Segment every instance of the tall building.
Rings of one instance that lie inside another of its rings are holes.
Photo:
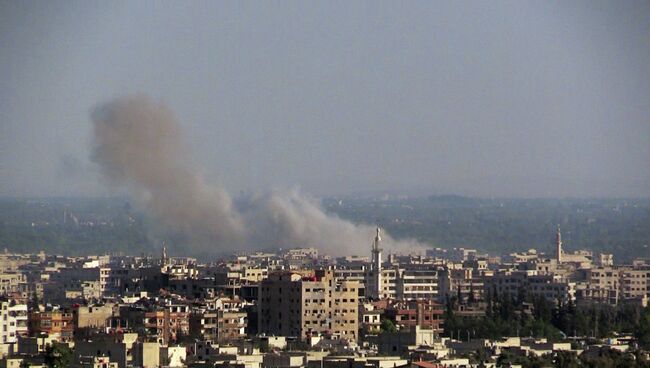
[[[306,276],[293,272],[281,272],[271,273],[267,279],[260,284],[259,299],[259,331],[268,334],[284,336],[294,336],[302,338],[322,335],[352,340],[356,340],[358,336],[358,297],[359,281],[337,281],[332,270],[319,270],[312,276]]]

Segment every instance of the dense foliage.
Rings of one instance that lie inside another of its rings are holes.
[[[386,318],[382,320],[380,328],[382,333],[393,333],[397,332],[397,328],[392,320]]]
[[[499,356],[497,363],[501,366],[507,366],[507,364],[517,364],[524,367],[537,368],[547,367],[570,368],[650,368],[650,362],[642,352],[625,353],[609,348],[600,348],[593,352],[584,353],[579,356],[573,352],[567,352],[563,351],[552,354],[548,354],[540,357],[534,356],[523,356],[506,351]]]
[[[70,367],[72,362],[73,354],[71,349],[67,345],[59,343],[55,343],[52,345],[48,346],[45,355],[45,363],[48,367],[53,368],[65,368]]]
[[[529,296],[523,288],[516,296],[506,295],[498,295],[490,291],[487,296],[487,308],[485,317],[475,318],[460,318],[455,314],[457,297],[448,298],[445,310],[445,336],[468,336],[483,338],[498,338],[504,336],[520,336],[543,337],[555,342],[569,336],[604,338],[617,334],[635,334],[642,346],[650,347],[650,307],[644,308],[636,304],[622,304],[616,307],[602,304],[593,304],[587,307],[576,307],[574,303],[558,303],[554,305],[544,298]]]
[[[650,306],[643,308],[638,305],[624,304],[617,307],[597,304],[580,308],[571,303],[553,305],[543,298],[532,298],[522,291],[517,296],[489,294],[488,298],[486,316],[478,318],[459,317],[456,312],[458,300],[455,296],[447,299],[444,317],[444,335],[463,340],[474,337],[496,339],[506,336],[528,336],[540,338],[546,338],[550,341],[568,341],[567,336],[603,338],[621,334],[633,334],[637,340],[637,348],[625,353],[605,347],[584,347],[585,351],[579,356],[573,352],[557,352],[540,357],[517,354],[506,349],[499,356],[497,364],[517,364],[527,367],[559,367],[563,368],[592,367],[622,368],[627,367],[650,368],[650,362],[646,353],[650,348]],[[486,361],[491,353],[479,350],[469,358],[477,363]]]

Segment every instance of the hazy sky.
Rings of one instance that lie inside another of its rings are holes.
[[[291,2],[1,1],[0,6],[0,195],[92,195],[109,193],[98,178],[98,169],[90,162],[91,128],[89,112],[98,104],[120,96],[142,92],[167,103],[181,121],[193,158],[209,180],[221,182],[233,193],[297,186],[316,195],[387,191],[417,194],[455,194],[489,196],[650,196],[650,2],[646,1],[507,1]]]

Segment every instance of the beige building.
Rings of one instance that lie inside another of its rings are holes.
[[[587,284],[582,294],[583,299],[595,300],[615,305],[621,300],[644,299],[644,297],[650,297],[650,270],[639,267],[629,267],[602,266],[593,268],[588,272]]]
[[[381,278],[378,278],[376,273],[373,269],[366,272],[366,279],[365,283],[366,287],[366,296],[378,299],[393,299],[397,297],[397,276],[400,269],[381,269]],[[380,290],[376,291],[378,287]]]
[[[108,304],[102,305],[80,306],[73,310],[73,313],[76,329],[95,328],[102,329],[109,326],[110,320],[113,316],[114,310],[114,304]]]
[[[429,265],[425,265],[418,267],[410,267],[406,269],[401,269],[397,270],[397,276],[395,282],[397,298],[402,300],[437,299],[439,294],[439,275],[437,270]]]
[[[156,368],[160,366],[161,360],[161,351],[160,345],[156,342],[137,342],[133,349],[134,361],[134,365],[139,367],[148,368]]]
[[[565,302],[575,299],[575,293],[576,285],[559,276],[547,275],[538,275],[536,271],[531,270],[527,271],[512,271],[498,272],[493,276],[484,278],[484,286],[485,292],[496,292],[498,296],[508,294],[514,298],[521,293],[526,293],[532,295],[545,297],[548,301],[555,302],[558,300]]]
[[[621,269],[620,290],[621,297],[628,299],[641,299],[648,295],[650,291],[648,288],[648,274],[650,274],[650,270],[638,269]]]
[[[588,274],[588,288],[583,294],[585,299],[589,299],[614,305],[618,303],[619,297],[619,291],[620,273],[617,268],[605,266],[607,267],[599,267],[591,269]]]
[[[260,282],[265,279],[268,275],[268,268],[254,268],[244,267],[241,272],[242,273],[241,278],[241,282],[252,282],[250,283]]]
[[[7,295],[15,293],[20,293],[24,297],[28,287],[27,281],[25,275],[19,272],[6,272],[0,274],[0,295]]]
[[[444,301],[446,296],[457,296],[459,293],[465,302],[470,299],[470,293],[474,300],[482,300],[483,298],[484,290],[483,279],[478,277],[479,273],[475,268],[463,267],[465,268],[446,268],[439,272],[439,280],[438,301]],[[485,270],[481,270],[481,274],[484,274]]]
[[[358,293],[359,283],[355,281],[336,281],[333,271],[327,271],[316,271],[315,276],[303,276],[297,273],[289,272],[271,273],[267,279],[261,283],[259,295],[260,306],[259,313],[259,331],[267,334],[285,336],[298,336],[302,338],[322,335],[352,340],[356,340],[358,336]]]
[[[247,317],[247,313],[234,310],[226,310],[220,309],[218,310],[208,310],[192,314],[190,318],[190,335],[206,340],[221,343],[246,338]]]

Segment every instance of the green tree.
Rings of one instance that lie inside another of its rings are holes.
[[[559,351],[556,354],[555,360],[554,358],[555,367],[560,368],[577,368],[582,367],[576,353],[567,351]]]
[[[48,367],[55,368],[65,368],[70,366],[72,362],[72,350],[65,344],[55,343],[48,347],[46,351],[45,358],[45,362]]]
[[[397,329],[395,325],[392,320],[385,318],[387,319],[383,319],[383,320],[380,327],[382,333],[393,333],[397,332]]]
[[[635,332],[636,337],[640,346],[646,349],[650,349],[650,305],[648,305],[641,314],[639,322]]]

